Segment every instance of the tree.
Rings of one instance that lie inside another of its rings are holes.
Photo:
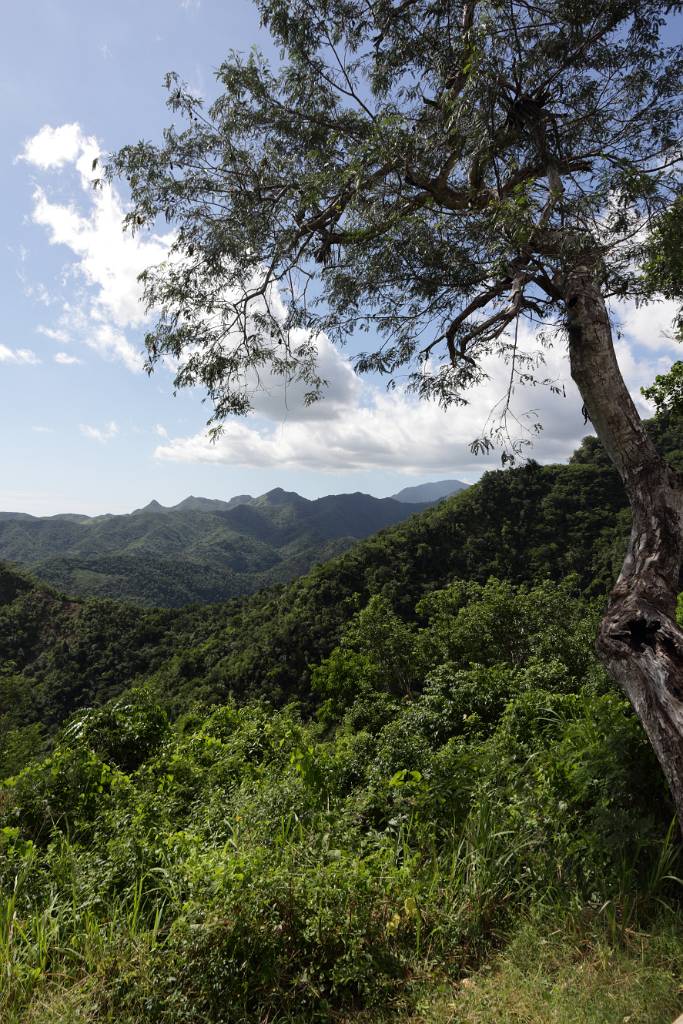
[[[608,303],[613,297],[646,300],[654,286],[638,267],[654,260],[647,247],[680,192],[683,48],[663,45],[662,30],[682,5],[650,0],[257,0],[263,22],[281,48],[281,62],[274,69],[257,51],[244,58],[232,53],[216,74],[222,93],[208,110],[171,74],[169,104],[177,116],[160,146],[142,142],[115,153],[107,173],[126,177],[133,197],[127,226],[139,231],[163,214],[177,229],[170,259],[143,274],[146,301],[158,319],[146,339],[150,368],[165,355],[177,359],[176,386],[202,385],[212,400],[214,429],[228,413],[248,411],[251,393],[265,372],[304,380],[313,401],[324,386],[316,370],[316,337],[323,332],[339,343],[353,332],[369,332],[373,342],[357,367],[394,376],[404,372],[416,393],[449,404],[466,402],[466,390],[485,376],[484,358],[498,357],[509,366],[510,392],[497,430],[479,444],[501,439],[520,451],[506,423],[510,393],[517,384],[538,379],[535,357],[517,345],[520,318],[567,338],[571,371],[589,419],[622,478],[634,515],[629,549],[597,640],[602,661],[630,698],[663,767],[683,824],[683,634],[673,618],[683,549],[683,487],[644,429],[616,362]]]

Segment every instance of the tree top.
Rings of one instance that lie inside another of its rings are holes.
[[[169,105],[176,118],[161,142],[127,146],[113,156],[106,173],[125,176],[133,197],[127,225],[139,231],[164,216],[176,229],[169,260],[143,274],[146,303],[158,319],[146,339],[150,369],[163,355],[177,359],[176,386],[202,385],[213,402],[213,422],[250,409],[250,394],[265,374],[307,381],[309,401],[325,386],[316,369],[316,337],[322,333],[341,343],[351,334],[368,333],[369,349],[357,359],[357,369],[404,377],[417,393],[446,403],[466,401],[466,389],[483,377],[482,358],[495,354],[512,363],[511,381],[535,378],[535,361],[517,351],[515,328],[521,318],[550,333],[563,326],[566,275],[578,266],[588,265],[606,297],[646,299],[658,286],[640,273],[650,235],[680,194],[683,47],[663,45],[661,30],[682,5],[646,0],[501,0],[493,2],[438,0],[259,0],[262,19],[281,49],[281,63],[272,67],[260,53],[230,54],[216,74],[220,94],[208,108],[173,74],[168,75]]]

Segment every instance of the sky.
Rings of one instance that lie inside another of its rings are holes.
[[[469,406],[447,411],[354,373],[348,352],[320,340],[321,372],[330,383],[326,399],[306,409],[299,389],[273,385],[256,400],[254,414],[228,421],[223,437],[214,445],[205,436],[209,409],[198,390],[173,393],[171,372],[162,366],[149,377],[141,367],[146,318],[139,300],[138,272],[163,257],[169,238],[162,233],[131,238],[120,231],[127,200],[123,185],[92,191],[92,160],[140,138],[158,140],[170,119],[161,80],[172,69],[208,100],[215,94],[213,72],[230,49],[246,51],[255,43],[275,57],[252,4],[242,0],[122,0],[107,5],[77,0],[31,0],[6,7],[0,44],[0,196],[0,276],[3,299],[0,326],[0,510],[35,514],[128,512],[155,499],[170,506],[190,494],[223,499],[283,487],[310,497],[360,490],[382,497],[410,484],[447,477],[473,482],[487,469],[500,466],[500,453],[475,458],[468,447],[507,388],[505,367],[492,367],[490,379],[470,396]],[[562,346],[549,351],[542,374],[565,386],[565,398],[540,388],[515,394],[516,411],[543,425],[531,454],[540,462],[565,461],[587,431]],[[625,304],[615,310],[622,328],[617,347],[623,373],[643,414],[649,412],[638,391],[677,357],[677,345],[667,336],[673,309],[661,303],[640,310]]]

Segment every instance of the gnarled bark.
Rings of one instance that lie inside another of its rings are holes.
[[[613,348],[611,326],[599,285],[591,268],[585,265],[568,274],[563,289],[566,303],[571,372],[585,403],[587,414],[622,478],[632,510],[632,529],[627,553],[600,629],[597,646],[603,664],[628,697],[646,731],[669,784],[683,831],[683,632],[676,622],[675,611],[683,549],[683,484],[677,474],[663,461],[642,423],[622,377]]]

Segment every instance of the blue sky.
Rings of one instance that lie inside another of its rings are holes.
[[[506,385],[500,370],[473,398],[469,408],[445,412],[357,377],[345,357],[323,342],[320,361],[331,386],[327,400],[305,411],[295,391],[275,387],[260,397],[253,417],[229,422],[222,442],[212,448],[202,434],[209,413],[196,392],[172,396],[171,374],[162,368],[150,378],[139,368],[144,324],[135,273],[163,252],[164,238],[124,239],[117,227],[127,199],[121,189],[94,194],[87,183],[92,156],[144,137],[157,140],[168,119],[161,82],[166,71],[175,70],[203,95],[212,97],[212,71],[231,48],[247,50],[252,43],[270,48],[251,3],[232,0],[123,0],[107,5],[71,0],[35,0],[6,9],[0,49],[0,100],[4,127],[0,140],[0,271],[4,285],[0,343],[0,509],[44,515],[63,511],[126,512],[155,498],[170,505],[191,493],[220,498],[282,486],[312,497],[331,492],[361,490],[382,496],[419,481],[454,476],[471,482],[499,459],[474,459],[467,448]],[[673,343],[665,337],[672,311],[663,304],[646,310],[620,309],[625,332],[618,349],[624,373],[634,392],[677,357]],[[519,398],[519,409],[537,412],[545,428],[533,455],[541,461],[565,459],[585,431],[578,397],[569,385],[566,400],[539,391]],[[550,354],[547,375],[566,380],[569,374],[561,351]]]

